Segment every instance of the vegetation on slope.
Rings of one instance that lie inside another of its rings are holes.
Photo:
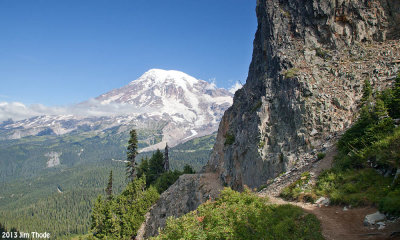
[[[104,193],[104,189],[107,182],[108,173],[112,168],[114,181],[113,186],[114,192],[119,193],[125,184],[124,180],[125,178],[123,168],[120,163],[110,162],[102,166],[92,165],[87,165],[83,168],[76,167],[60,172],[51,172],[36,178],[9,183],[0,184],[0,218],[0,222],[6,225],[7,228],[15,227],[23,232],[30,232],[34,231],[43,232],[47,231],[52,234],[52,239],[73,234],[81,234],[87,232],[90,226],[90,211],[92,207],[92,200],[97,196]],[[58,186],[62,192],[58,192]]]
[[[66,136],[60,145],[60,149],[76,146],[76,151],[80,152],[81,147],[86,150],[80,155],[79,161],[71,161],[75,163],[70,166],[68,159],[73,158],[73,154],[64,154],[60,157],[61,165],[53,168],[44,169],[28,178],[15,177],[4,180],[0,170],[0,222],[9,229],[14,226],[22,231],[29,232],[33,231],[50,232],[53,238],[71,237],[71,235],[87,233],[90,228],[90,219],[93,200],[100,194],[104,195],[104,189],[107,183],[109,172],[113,170],[113,194],[120,194],[126,185],[125,178],[125,164],[120,161],[111,161],[111,156],[116,159],[124,159],[123,155],[127,152],[121,148],[117,151],[113,151],[103,154],[108,149],[107,144],[114,144],[110,139],[115,139],[110,134],[106,139],[96,138],[92,144],[90,138],[80,142],[82,146],[77,143],[78,139],[67,140]],[[211,147],[215,139],[215,134],[188,141],[171,149],[169,154],[172,171],[161,174],[158,180],[152,183],[159,193],[168,188],[182,173],[194,173],[193,169],[184,166],[189,164],[197,169],[204,165],[209,155]],[[46,147],[42,151],[37,150],[45,145],[53,143],[50,138],[39,137],[44,141],[36,141],[30,142],[25,139],[20,139],[27,142],[18,146],[14,156],[10,148],[10,155],[5,156],[0,153],[0,159],[9,159],[8,164],[2,166],[1,170],[8,170],[10,175],[16,172],[15,168],[19,168],[18,158],[27,155],[33,156],[28,160],[27,166],[40,165],[35,167],[45,166],[45,160],[35,161],[49,151]],[[152,153],[139,153],[138,158],[146,156],[152,157]],[[1,145],[0,152],[6,149],[8,145]],[[116,136],[119,142],[126,137]],[[100,144],[100,140],[105,140],[106,144]],[[96,152],[92,157],[91,152]],[[58,192],[58,186],[62,192]],[[143,134],[139,131],[138,135]]]
[[[314,215],[304,213],[300,208],[290,205],[272,205],[267,203],[267,199],[258,197],[254,194],[247,190],[241,193],[225,188],[221,193],[220,197],[214,202],[209,201],[199,206],[198,209],[177,219],[169,218],[166,226],[159,236],[152,238],[160,240],[189,239],[286,239],[323,239],[320,230],[320,225],[317,219]]]
[[[345,204],[354,206],[369,205],[378,206],[381,211],[395,215],[400,216],[400,181],[399,177],[395,175],[400,166],[400,129],[395,123],[400,117],[400,75],[399,73],[392,88],[373,94],[368,81],[365,82],[364,91],[360,116],[353,126],[344,133],[338,143],[339,154],[336,157],[333,168],[325,172],[320,175],[316,184],[312,190],[312,196],[321,195],[328,196],[333,204]],[[300,192],[304,195],[305,191],[303,190],[309,181],[300,183],[299,181],[282,190],[281,196],[286,198],[299,200]],[[307,200],[315,200],[315,196]]]
[[[316,197],[315,192],[314,194],[313,188],[314,187],[309,184],[311,177],[309,172],[304,172],[301,176],[301,178],[291,184],[287,187],[286,187],[281,191],[280,196],[281,197],[287,200],[294,200],[307,202],[311,202],[315,201]]]
[[[104,199],[101,195],[97,198],[92,211],[91,222],[91,230],[94,235],[87,238],[89,239],[129,239],[134,235],[135,235],[141,224],[144,220],[144,216],[157,199],[158,199],[159,195],[154,187],[150,187],[146,189],[145,177],[137,178],[129,183],[122,193],[110,199]]]
[[[189,174],[196,173],[190,165],[185,165],[183,172],[177,170],[171,171],[167,171],[163,168],[164,164],[164,157],[161,151],[157,150],[152,156],[149,160],[146,156],[137,167],[137,177],[141,178],[140,177],[144,176],[146,180],[146,187],[153,186],[156,188],[159,193],[161,193],[167,189],[171,185],[183,174]]]
[[[112,194],[112,170],[110,173],[106,191],[107,195],[106,199],[99,195],[92,210],[91,223],[91,234],[85,237],[88,239],[130,239],[137,234],[137,232],[151,206],[158,200],[159,194],[164,191],[178,179],[178,177],[184,173],[194,173],[193,169],[188,165],[184,167],[184,172],[169,170],[169,164],[168,147],[167,145],[164,154],[159,150],[155,151],[150,159],[146,158],[142,160],[138,167],[136,161],[138,143],[136,130],[132,130],[128,145],[126,169],[128,184],[124,191],[120,194],[114,197]]]
[[[129,138],[129,132],[118,132],[117,129],[107,129],[103,134],[97,135],[90,133],[72,133],[60,136],[32,136],[11,140],[0,140],[0,182],[11,182],[45,175],[49,172],[53,172],[81,165],[96,163],[103,163],[112,159],[119,160],[124,160],[126,157],[126,144]],[[197,172],[207,163],[209,155],[216,138],[216,134],[213,134],[190,140],[171,148],[170,155],[171,158],[170,165],[172,169],[182,170],[185,164],[190,164]],[[142,129],[137,131],[138,137],[138,147],[142,148],[150,145],[142,140],[156,138],[160,135],[159,130],[151,131]],[[50,168],[46,168],[46,164],[49,158],[45,155],[51,152],[55,152],[59,153],[60,165]],[[139,154],[138,159],[146,156],[150,157],[155,152],[145,152]],[[158,141],[150,141],[151,145]]]

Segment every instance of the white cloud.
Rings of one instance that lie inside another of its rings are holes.
[[[233,94],[243,86],[239,81],[235,81],[237,82],[229,89],[229,92]]]
[[[216,82],[216,78],[212,78],[208,80],[209,84],[206,89],[207,90],[213,90],[217,89]]]
[[[15,121],[25,119],[36,116],[49,115],[71,115],[83,117],[90,116],[101,116],[120,115],[138,113],[142,113],[150,110],[148,109],[142,109],[138,110],[134,105],[130,104],[117,104],[119,103],[102,104],[94,99],[89,100],[89,101],[75,105],[69,106],[57,106],[51,107],[40,104],[34,104],[27,106],[22,103],[18,102],[0,102],[0,122],[7,120],[11,118]]]

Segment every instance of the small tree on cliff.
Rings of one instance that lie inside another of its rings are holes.
[[[126,168],[127,178],[129,181],[133,181],[135,177],[136,174],[135,169],[136,165],[135,160],[138,153],[137,148],[138,150],[138,145],[137,134],[135,129],[134,129],[130,131],[130,138],[128,142],[127,153],[127,161]]]

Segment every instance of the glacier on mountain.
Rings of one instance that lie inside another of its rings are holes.
[[[0,140],[11,139],[16,139],[28,136],[52,134],[50,135],[61,135],[73,132],[78,130],[98,133],[114,127],[128,126],[123,129],[132,128],[140,128],[148,122],[160,122],[164,123],[162,142],[142,150],[150,150],[164,147],[166,142],[172,146],[191,139],[209,134],[217,130],[219,122],[224,112],[232,103],[233,94],[224,88],[217,88],[215,84],[202,80],[197,79],[185,73],[173,70],[151,69],[137,79],[122,87],[111,91],[89,100],[72,106],[64,107],[55,107],[35,106],[41,116],[35,116],[34,111],[22,104],[17,104],[20,109],[26,110],[29,118],[16,121],[6,121],[0,124]],[[10,111],[10,103],[0,103],[0,116],[4,109]]]

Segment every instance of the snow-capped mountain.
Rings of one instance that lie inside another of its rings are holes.
[[[39,116],[15,122],[7,121],[0,124],[0,139],[16,139],[27,136],[36,135],[61,135],[76,132],[100,132],[112,128],[120,128],[120,131],[126,131],[131,128],[151,128],[152,123],[159,126],[162,122],[162,141],[143,150],[150,150],[163,147],[167,141],[170,147],[193,138],[209,134],[217,130],[218,124],[224,112],[232,103],[233,94],[224,89],[216,88],[214,84],[199,80],[182,72],[170,70],[151,69],[135,80],[123,87],[113,90],[98,97],[69,108],[71,114]],[[87,114],[74,114],[75,109],[87,109]]]
[[[182,72],[170,70],[152,69],[145,73],[138,79],[133,81],[128,85],[121,88],[111,91],[96,98],[101,104],[120,103],[130,104],[139,109],[147,109],[146,112],[149,116],[168,114],[175,122],[185,122],[197,127],[212,124],[218,123],[225,109],[232,104],[232,94],[228,91],[224,89],[218,89],[214,85],[202,80],[196,79]]]

